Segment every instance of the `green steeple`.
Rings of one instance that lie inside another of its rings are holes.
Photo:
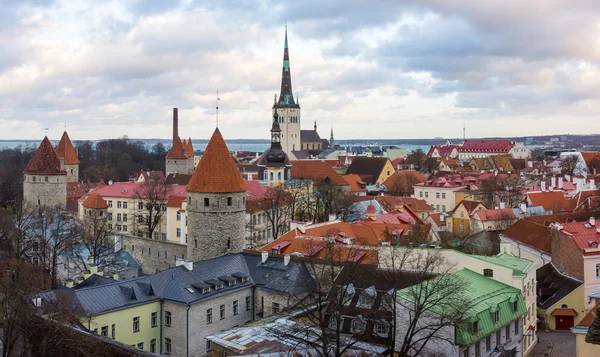
[[[278,101],[275,105],[277,107],[292,107],[296,108],[300,106],[294,101],[292,90],[291,75],[289,55],[288,44],[287,26],[286,25],[285,33],[285,37],[284,52],[283,61],[282,76],[281,89]]]
[[[333,128],[331,128],[330,135],[330,140],[329,138],[330,144],[332,147],[334,144],[334,139]]]
[[[288,41],[287,30],[287,26],[286,24],[285,31],[285,43],[284,48],[287,49],[288,47]]]

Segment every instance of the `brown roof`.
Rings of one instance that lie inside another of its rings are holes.
[[[391,162],[387,157],[361,157],[363,156],[354,158],[351,164],[348,168],[346,172],[348,174],[372,175],[373,179],[373,182],[377,182],[382,172],[386,165],[386,163]]]
[[[170,185],[187,185],[189,182],[192,176],[192,174],[173,173],[169,173],[165,179],[165,184]]]
[[[185,153],[184,147],[182,142],[180,138],[178,137],[169,151],[166,156],[167,159],[186,159],[187,157]]]
[[[548,191],[544,192],[532,192],[527,194],[532,206],[542,206],[544,209],[556,211],[561,210],[567,210],[567,211],[572,209],[572,202],[566,199],[562,191]]]
[[[545,226],[528,220],[519,220],[510,227],[503,231],[501,235],[505,237],[535,248],[545,253],[550,254],[551,252],[551,236],[552,232],[551,228]]]
[[[462,200],[453,210],[452,212],[456,211],[457,208],[462,204],[463,206],[467,211],[470,216],[475,210],[476,210],[479,205],[483,205],[484,209],[486,209],[482,202],[467,200]]]
[[[64,165],[77,165],[81,163],[78,159],[77,154],[74,148],[66,131],[62,135],[60,142],[56,148],[57,153],[59,157],[64,159]]]
[[[430,213],[430,218],[439,226],[443,226],[446,224],[445,221],[441,219],[443,213],[432,213],[431,215]]]
[[[420,172],[413,170],[404,170],[396,172],[382,183],[387,187],[388,190],[392,190],[407,191],[411,189],[414,184],[422,183],[428,180]]]
[[[108,205],[106,201],[97,193],[91,193],[88,197],[83,203],[83,207],[95,209],[104,209],[108,208]]]
[[[40,145],[26,167],[24,171],[25,174],[34,174],[57,175],[66,175],[66,171],[62,170],[61,169],[59,156],[46,136],[44,138]]]
[[[293,179],[305,179],[313,181],[317,185],[326,183],[328,177],[330,184],[338,186],[347,186],[348,184],[328,163],[318,160],[298,160],[290,162],[292,163],[291,175]]]
[[[187,192],[222,193],[245,192],[246,188],[235,163],[220,132],[218,127],[213,134],[200,161],[197,166],[187,187]]]
[[[431,206],[424,200],[412,197],[398,197],[404,205],[409,207],[413,212],[417,213],[433,211],[436,209],[432,206]]]
[[[600,307],[600,300],[593,308],[586,313],[577,326],[587,327],[591,326],[596,317],[597,309],[599,309]]]
[[[186,153],[189,159],[189,157],[194,157],[194,150],[191,137],[189,138],[187,142],[186,151]]]

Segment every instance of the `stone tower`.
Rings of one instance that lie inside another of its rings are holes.
[[[62,136],[60,141],[56,148],[57,153],[61,162],[61,167],[66,171],[67,177],[67,182],[78,182],[79,165],[80,163],[77,154],[66,131],[65,131]]]
[[[269,186],[276,186],[282,184],[285,180],[289,180],[291,176],[291,164],[288,155],[282,150],[281,139],[281,131],[276,111],[274,109],[273,116],[273,121],[271,131],[271,146],[263,154],[258,164],[257,165],[259,169],[259,177],[266,181]]]
[[[102,233],[106,234],[108,231],[106,225],[109,223],[107,218],[108,214],[107,210],[109,206],[107,202],[97,193],[93,192],[86,198],[82,204],[82,209],[78,212],[82,215],[78,218],[84,223],[85,229],[89,236],[98,239]]]
[[[292,88],[290,62],[288,49],[287,26],[285,32],[285,39],[281,87],[279,98],[274,103],[273,109],[277,113],[281,131],[281,145],[284,152],[291,158],[291,151],[301,150],[301,109],[299,103],[294,100]]]
[[[47,137],[45,137],[26,167],[24,171],[23,192],[24,206],[30,208],[38,208],[46,207],[51,208],[66,209],[67,191],[67,174],[65,170],[61,168],[61,160]]]
[[[188,245],[187,258],[194,261],[208,259],[222,255],[229,252],[241,252],[246,245],[245,216],[246,187],[232,157],[220,132],[218,127],[213,134],[200,161],[187,186],[188,236]]]
[[[182,142],[178,134],[178,109],[173,107],[173,139],[171,148],[165,158],[165,171],[166,175],[175,173],[184,174],[191,174],[194,170],[194,152],[190,137],[189,142]]]

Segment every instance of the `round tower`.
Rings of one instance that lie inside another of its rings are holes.
[[[266,181],[269,186],[276,186],[281,184],[286,180],[290,180],[291,170],[291,164],[288,155],[283,150],[281,144],[281,130],[279,125],[277,112],[274,109],[273,114],[273,121],[271,131],[271,146],[263,153],[259,162],[257,165],[259,169],[259,177]]]
[[[218,127],[213,134],[187,186],[188,236],[188,251],[187,259],[195,261],[213,258],[231,252],[236,253],[242,251],[246,245],[245,219],[246,189],[244,183],[232,157],[220,132]]]
[[[23,190],[23,196],[24,204],[27,208],[34,209],[39,209],[43,207],[47,207],[53,209],[57,208],[61,210],[66,210],[67,190],[67,175],[65,170],[61,168],[61,160],[47,137],[45,137],[26,167],[24,171]]]

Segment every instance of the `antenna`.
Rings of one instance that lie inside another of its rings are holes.
[[[45,135],[46,137],[49,129],[49,128],[45,128],[44,131],[45,129]]]
[[[67,126],[67,122],[65,118],[64,125],[64,131],[66,131]]]
[[[216,115],[216,126],[218,129],[218,119],[219,121],[218,117],[219,111],[218,113],[219,109],[219,100],[220,102],[219,93],[217,89],[217,98]]]

